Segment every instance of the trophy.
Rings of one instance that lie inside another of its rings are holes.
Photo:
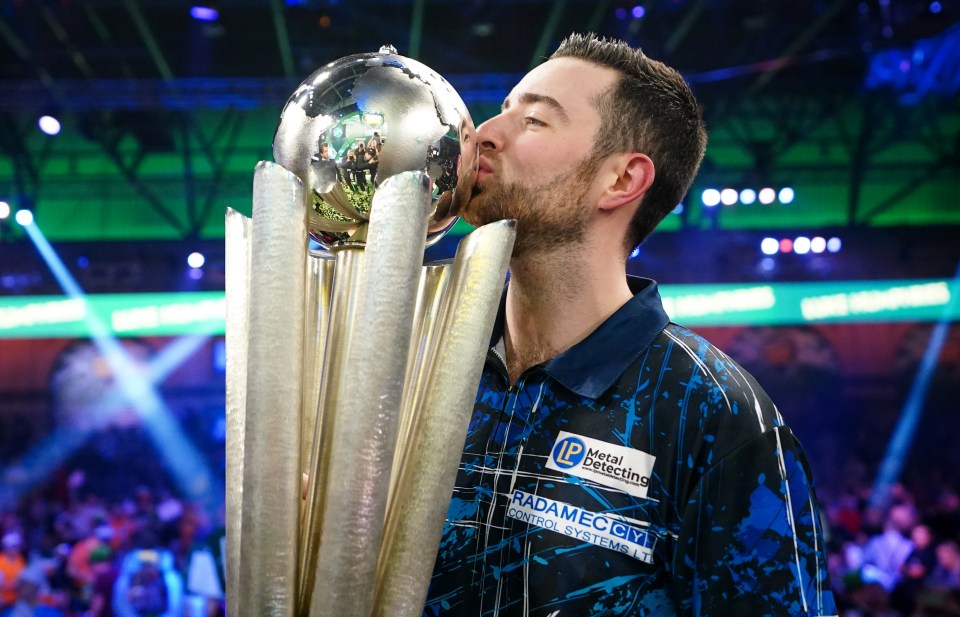
[[[227,614],[244,616],[419,615],[423,606],[514,238],[512,220],[482,226],[463,238],[452,261],[424,265],[424,248],[450,230],[476,178],[477,146],[470,114],[453,88],[431,69],[384,46],[377,52],[343,57],[314,72],[290,95],[275,132],[273,162],[260,162],[255,170],[252,218],[228,209],[226,218],[227,304]],[[323,250],[309,250],[309,237]]]

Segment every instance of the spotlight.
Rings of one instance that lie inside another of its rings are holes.
[[[203,276],[203,271],[198,268],[191,268],[188,273],[189,278],[192,280],[200,280]]]
[[[840,251],[842,247],[842,242],[840,238],[836,237],[832,237],[826,242],[826,246],[827,250],[831,253],[836,253]]]
[[[721,195],[718,189],[710,188],[703,191],[702,196],[702,201],[705,206],[712,207],[717,205],[720,203]]]
[[[797,237],[794,241],[794,252],[798,254],[806,254],[810,252],[811,248],[811,242],[810,238],[801,236],[802,237]]]
[[[726,188],[721,191],[720,196],[720,200],[724,205],[729,206],[735,204],[738,200],[739,196],[737,190],[730,188]]]
[[[219,15],[218,11],[212,7],[199,5],[196,5],[190,8],[190,14],[195,20],[202,21],[215,21],[218,19]]]
[[[78,267],[85,270],[89,265],[89,259],[85,256],[79,256],[76,261]]]
[[[779,201],[783,204],[788,204],[793,202],[795,195],[794,189],[790,187],[785,187],[780,190],[778,195]]]
[[[762,240],[761,245],[761,251],[766,255],[775,255],[779,251],[779,247],[780,243],[777,239],[771,237],[767,237]]]
[[[760,265],[760,270],[764,272],[770,272],[774,270],[776,266],[776,262],[770,257],[766,257],[761,260]]]
[[[34,220],[34,217],[32,211],[24,209],[17,211],[15,219],[18,224],[24,227],[26,227],[32,224]]]
[[[746,205],[750,205],[754,203],[757,198],[757,194],[755,190],[748,188],[742,190],[739,195],[739,199],[742,204]]]
[[[811,244],[810,248],[812,252],[816,254],[823,253],[826,248],[826,240],[822,237],[818,237],[811,238]]]
[[[635,5],[632,10],[632,14],[634,18],[638,19],[642,18],[645,14],[645,8],[640,5]]]
[[[621,7],[621,8],[616,9],[615,14],[616,18],[621,20],[626,19],[627,15],[627,11],[626,9]]]
[[[629,256],[629,259],[633,259],[639,256],[640,252],[640,247],[639,245],[633,249]]]
[[[776,193],[774,189],[770,188],[764,188],[759,191],[758,198],[761,204],[768,205],[773,203],[776,198]]]
[[[784,238],[779,241],[779,247],[781,252],[786,253],[790,253],[793,249],[793,241],[788,238]]]
[[[930,12],[934,14],[938,14],[942,11],[942,6],[940,2],[936,1],[930,3],[929,8]]]
[[[8,218],[11,213],[11,208],[8,202],[4,201],[0,201],[0,220],[4,220]]]
[[[43,115],[38,121],[38,125],[41,131],[46,134],[52,136],[59,134],[61,127],[60,122],[55,118],[48,115]]]
[[[198,252],[193,252],[188,256],[187,261],[188,264],[191,268],[196,269],[200,268],[205,264],[205,259],[204,255]]]

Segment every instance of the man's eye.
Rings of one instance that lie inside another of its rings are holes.
[[[527,125],[536,126],[540,126],[538,127],[546,126],[546,123],[542,121],[537,118],[530,116],[524,117],[524,121]]]

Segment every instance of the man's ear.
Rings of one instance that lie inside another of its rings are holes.
[[[625,204],[634,202],[645,194],[653,182],[655,175],[655,170],[653,162],[647,155],[640,153],[626,153],[611,157],[609,163],[613,165],[610,176],[613,180],[604,190],[597,205],[603,210],[613,210]]]

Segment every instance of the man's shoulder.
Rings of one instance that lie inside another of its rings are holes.
[[[650,396],[658,415],[682,416],[702,427],[717,425],[752,433],[760,433],[783,423],[777,408],[757,380],[737,362],[705,338],[690,329],[671,322],[659,332],[645,352],[640,355],[619,381],[619,394],[623,395],[629,390],[636,396]]]

